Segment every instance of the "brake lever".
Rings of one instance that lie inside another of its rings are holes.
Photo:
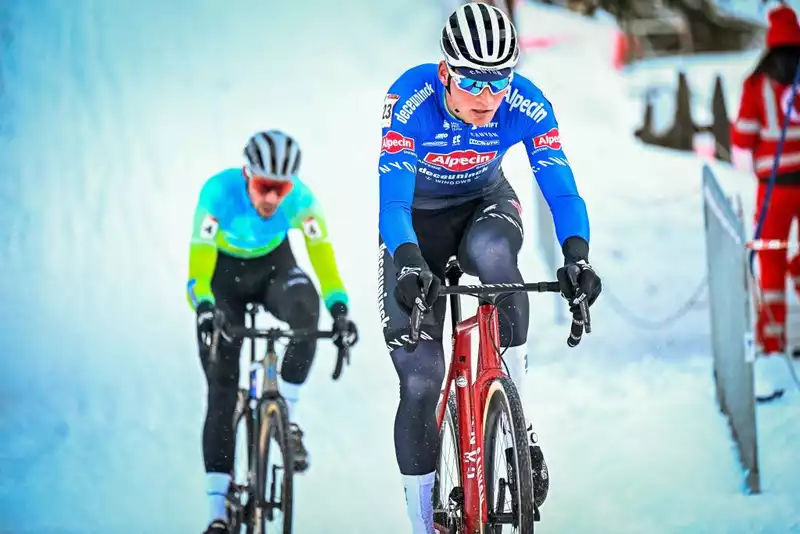
[[[575,348],[580,342],[584,331],[588,332],[587,328],[588,310],[588,306],[585,299],[579,303],[579,309],[581,317],[579,323],[573,318],[570,330],[570,335],[567,340],[568,346]],[[578,277],[580,273],[580,268],[575,264],[567,266],[566,272],[574,293],[579,289]]]
[[[358,332],[350,332],[349,328],[347,333],[343,335],[339,334],[338,338],[341,342],[343,346],[337,348],[337,360],[334,372],[332,376],[332,380],[338,380],[342,373],[344,365],[350,366],[350,348],[355,345],[359,338]]]
[[[222,311],[218,309],[215,309],[212,321],[213,329],[211,342],[209,359],[212,366],[217,364],[218,356],[218,348],[220,340],[220,336],[225,337],[224,331],[225,325],[225,317]]]
[[[591,333],[591,322],[589,308],[588,303],[585,298],[580,304],[580,309],[584,326],[584,330],[587,334]]]
[[[222,330],[224,327],[225,319],[224,315],[221,310],[215,308],[212,323],[216,331],[217,330]]]
[[[586,334],[591,333],[591,321],[588,303],[586,297],[579,303],[579,307],[581,314],[581,319],[583,323],[583,329]],[[567,273],[574,290],[579,290],[579,283],[578,278],[581,271],[579,267],[575,265],[570,265],[567,270]]]
[[[417,348],[419,341],[421,326],[425,309],[426,308],[424,299],[421,297],[416,297],[415,304],[410,316],[410,325],[408,337],[404,342],[403,347],[406,352],[411,353]]]

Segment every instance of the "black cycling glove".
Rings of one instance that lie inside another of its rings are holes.
[[[396,249],[393,258],[397,273],[397,282],[394,292],[394,296],[400,306],[409,315],[418,298],[422,297],[420,303],[424,307],[423,312],[427,313],[438,297],[441,286],[441,281],[430,270],[422,255],[418,245],[410,243],[404,243]]]
[[[203,301],[196,307],[197,333],[199,343],[207,347],[211,346],[214,323],[215,309],[214,305],[207,301]]]
[[[358,332],[355,323],[348,319],[348,308],[343,302],[336,302],[331,306],[330,311],[333,321],[333,325],[332,329],[334,333],[332,340],[335,345],[340,349],[351,347],[358,341]]]
[[[558,269],[556,274],[562,296],[569,302],[570,310],[574,313],[579,312],[579,304],[585,300],[590,307],[599,296],[602,290],[602,281],[588,262],[589,245],[585,240],[576,236],[565,239],[562,249],[564,256],[564,266]]]
[[[227,324],[225,315],[221,309],[207,301],[203,301],[196,307],[198,343],[211,348],[215,323],[223,325]],[[220,335],[225,342],[232,342],[232,337],[226,333],[223,327],[220,331]]]

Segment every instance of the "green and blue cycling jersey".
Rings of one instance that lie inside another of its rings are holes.
[[[320,283],[322,297],[328,310],[336,301],[348,305],[348,296],[339,274],[321,207],[309,187],[297,177],[292,178],[293,188],[270,218],[262,218],[254,208],[247,192],[246,180],[241,168],[231,168],[214,175],[203,185],[195,211],[190,249],[187,297],[190,305],[194,310],[202,301],[216,302],[211,286],[219,252],[240,259],[258,258],[269,254],[288,237],[289,230],[296,229],[302,231],[309,258]]]

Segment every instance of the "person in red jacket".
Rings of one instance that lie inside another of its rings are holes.
[[[788,5],[781,5],[770,12],[766,40],[767,50],[752,73],[745,79],[737,121],[731,126],[731,142],[734,151],[749,153],[751,163],[758,180],[755,220],[757,224],[766,190],[776,159],[778,160],[777,173],[760,236],[762,240],[788,241],[792,221],[800,215],[800,96],[793,95],[793,83],[800,58],[800,26],[795,12]],[[787,351],[786,322],[786,278],[788,273],[800,284],[800,258],[787,262],[787,247],[758,251],[760,300],[756,328],[756,338],[763,357],[756,361],[756,394],[760,397],[781,397],[786,386],[787,366],[784,356]],[[782,127],[788,114],[789,121],[782,152],[777,154]]]

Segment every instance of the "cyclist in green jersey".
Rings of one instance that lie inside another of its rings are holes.
[[[239,384],[239,359],[242,342],[222,335],[216,366],[208,365],[214,312],[221,312],[229,325],[243,325],[247,303],[261,303],[272,315],[296,329],[317,328],[320,317],[320,297],[311,279],[297,264],[288,239],[289,229],[302,230],[309,257],[320,284],[322,300],[333,318],[334,342],[338,347],[354,342],[357,336],[356,326],[348,317],[348,295],[340,277],[321,208],[310,188],[298,178],[301,154],[298,144],[283,132],[273,130],[257,133],[250,138],[244,150],[246,164],[241,168],[227,169],[211,177],[202,188],[195,212],[190,249],[187,297],[196,314],[199,352],[208,385],[207,411],[203,434],[203,449],[211,518],[206,534],[227,534],[225,501],[233,467],[235,432],[233,418]],[[302,473],[308,466],[308,454],[302,442],[303,433],[293,418],[302,383],[306,381],[316,349],[316,339],[290,342],[283,357],[279,387],[289,409],[291,439],[295,452],[295,470]]]

